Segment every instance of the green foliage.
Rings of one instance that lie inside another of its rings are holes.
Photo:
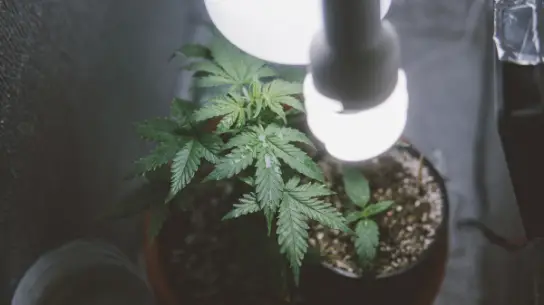
[[[379,241],[379,234],[378,225],[373,220],[367,219],[362,219],[357,223],[355,231],[356,231],[355,246],[359,261],[362,267],[366,267],[370,265],[376,256],[377,248]]]
[[[169,201],[181,191],[193,178],[201,163],[201,158],[213,163],[218,162],[218,155],[223,143],[219,137],[211,134],[203,134],[195,131],[200,126],[192,118],[195,107],[191,105],[191,102],[179,99],[175,99],[172,103],[170,117],[150,120],[138,125],[137,131],[143,139],[154,141],[157,146],[149,155],[136,162],[137,174],[142,175],[156,170],[160,167],[171,163],[171,183],[170,192],[166,200]]]
[[[352,202],[359,210],[346,214],[346,223],[352,223],[356,222],[355,229],[355,247],[360,265],[364,268],[370,266],[375,258],[379,241],[379,231],[378,226],[375,221],[371,219],[371,217],[388,210],[394,203],[393,201],[383,201],[373,204],[369,204],[370,200],[370,189],[368,181],[360,171],[354,168],[345,167],[341,170],[346,193]]]
[[[218,38],[209,47],[200,45],[187,45],[174,54],[183,56],[188,62],[185,68],[194,72],[195,86],[208,88],[224,86],[228,87],[224,94],[218,94],[200,106],[178,99],[174,100],[169,117],[152,119],[139,125],[137,130],[141,137],[156,144],[156,148],[147,156],[137,162],[139,174],[145,174],[166,166],[170,168],[170,190],[166,200],[167,204],[194,180],[206,160],[211,170],[203,181],[230,179],[235,178],[244,182],[251,188],[223,219],[233,219],[260,212],[265,218],[269,236],[275,233],[279,251],[285,255],[297,280],[302,262],[308,248],[308,220],[314,220],[332,228],[350,232],[343,215],[324,199],[332,193],[323,183],[324,176],[320,168],[305,152],[305,148],[314,149],[313,143],[304,133],[287,125],[289,115],[304,112],[304,107],[299,98],[302,92],[301,82],[291,82],[279,79],[274,71],[262,61],[243,53],[224,39]],[[153,234],[158,234],[167,213],[159,214],[169,205],[163,204],[154,217]]]
[[[370,199],[370,190],[368,181],[360,171],[356,169],[348,167],[342,167],[342,175],[345,191],[348,196],[352,202],[359,207],[364,208]]]

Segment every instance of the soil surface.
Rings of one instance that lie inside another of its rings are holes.
[[[221,220],[242,194],[250,190],[245,184],[228,181],[198,185],[184,190],[183,199],[178,208],[185,212],[174,212],[159,236],[162,259],[166,264],[166,272],[181,303],[208,304],[238,304],[246,302],[240,297],[258,298],[260,303],[268,299],[272,302],[283,301],[289,293],[287,284],[291,277],[283,260],[274,237],[268,237],[264,216],[257,214],[227,221]],[[363,167],[363,171],[370,182],[373,202],[391,198],[396,202],[390,211],[375,218],[381,229],[381,242],[376,266],[381,273],[391,272],[407,266],[417,260],[432,241],[436,230],[442,219],[442,195],[437,183],[426,168],[421,169],[421,188],[417,186],[420,161],[409,154],[394,150],[386,156],[373,160]],[[327,263],[354,274],[361,274],[356,264],[351,236],[313,224],[310,230],[310,244],[321,248],[327,257]],[[330,185],[338,194],[343,194],[341,179],[337,176],[338,166],[330,160],[320,162]],[[347,201],[345,194],[329,198],[343,211]]]
[[[286,289],[281,270],[285,268],[274,238],[267,235],[265,218],[259,214],[239,218],[234,220],[222,221],[221,218],[228,213],[241,194],[247,191],[245,185],[231,182],[216,182],[185,190],[187,195],[183,194],[182,206],[190,212],[186,213],[174,213],[161,232],[160,239],[161,251],[169,279],[181,303],[198,304],[263,304],[267,302],[276,302],[284,297]],[[252,302],[256,297],[260,302]]]
[[[416,262],[433,241],[435,237],[436,231],[442,221],[443,194],[438,183],[425,166],[420,166],[420,159],[403,150],[396,149],[361,165],[361,170],[369,182],[371,190],[371,197],[370,204],[385,200],[391,200],[395,202],[387,212],[377,215],[373,218],[378,224],[380,231],[380,240],[377,257],[372,270],[378,275],[386,275],[408,267]],[[357,265],[357,257],[354,249],[353,236],[313,223],[310,227],[310,244],[319,249],[325,259],[325,263],[328,267],[337,268],[351,276],[362,276],[363,270]],[[324,160],[319,163],[323,169],[330,188],[335,191],[338,195],[331,196],[330,200],[343,212],[353,211],[354,206],[345,194],[340,174],[340,165],[332,160]]]

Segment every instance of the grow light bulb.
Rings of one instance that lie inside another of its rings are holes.
[[[205,6],[212,21],[225,38],[242,50],[258,58],[272,62],[291,65],[307,65],[310,61],[308,51],[313,37],[323,26],[322,1],[318,0],[205,0]],[[381,17],[385,16],[391,4],[391,0],[381,0]]]
[[[314,85],[312,74],[308,74],[304,83],[304,91],[308,125],[313,134],[324,144],[329,154],[340,160],[353,162],[366,160],[377,156],[383,153],[393,146],[400,137],[404,129],[407,120],[408,96],[405,72],[399,69],[397,84],[390,97],[375,107],[358,112],[348,113],[341,113],[343,107],[340,102],[329,98],[319,93]]]

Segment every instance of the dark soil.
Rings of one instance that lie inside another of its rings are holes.
[[[188,191],[183,196],[182,206],[190,209],[190,213],[175,213],[165,226],[160,236],[163,258],[167,265],[167,273],[181,303],[198,304],[239,304],[247,301],[253,304],[260,304],[266,301],[275,302],[284,298],[286,290],[283,283],[281,270],[285,267],[274,238],[267,236],[265,219],[260,215],[245,216],[236,220],[222,221],[221,219],[232,207],[244,190],[244,185],[230,182],[220,182],[201,186]],[[248,301],[257,297],[260,301],[256,303]]]
[[[272,302],[284,301],[290,293],[285,284],[292,278],[279,252],[275,238],[267,236],[265,219],[260,214],[227,221],[220,221],[241,195],[249,190],[243,183],[220,182],[211,184],[204,184],[183,191],[181,205],[186,212],[175,212],[162,231],[160,238],[161,251],[169,279],[181,303],[198,304],[238,304],[246,302],[240,298],[258,298],[260,302],[249,302],[258,305],[268,300]],[[388,155],[370,162],[362,169],[370,182],[373,193],[372,202],[385,199],[393,199],[396,203],[389,212],[376,218],[381,228],[381,240],[377,267],[380,273],[392,272],[413,263],[432,242],[437,227],[441,221],[442,194],[437,183],[425,167],[421,172],[422,189],[418,187],[419,160],[405,153],[394,151]],[[311,228],[311,244],[322,248],[329,264],[356,274],[362,272],[356,267],[351,238],[345,234],[313,224]],[[337,167],[332,161],[321,162],[332,188],[340,194],[344,194],[337,175]],[[331,198],[342,211],[345,207],[340,202],[347,202],[344,195]]]
[[[369,181],[372,194],[370,204],[385,200],[393,200],[395,203],[389,211],[375,217],[380,229],[380,240],[377,258],[374,265],[374,271],[379,275],[386,275],[408,267],[416,262],[433,241],[438,227],[442,221],[442,215],[443,195],[438,183],[430,173],[428,168],[420,166],[420,160],[408,153],[400,150],[392,150],[388,153],[361,165],[361,170]],[[363,272],[357,263],[357,259],[353,244],[353,237],[343,232],[326,228],[314,222],[310,229],[310,244],[319,249],[326,259],[325,263],[328,267],[337,268],[349,275],[360,276]],[[339,195],[331,196],[331,200],[341,212],[354,208],[343,191],[342,179],[339,175],[339,165],[331,160],[326,160],[319,163],[325,172],[330,187]]]

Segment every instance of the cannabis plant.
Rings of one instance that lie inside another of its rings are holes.
[[[355,248],[359,261],[360,266],[364,268],[371,265],[376,256],[379,239],[379,231],[377,223],[372,218],[372,217],[389,209],[394,202],[392,201],[381,201],[370,205],[370,189],[368,181],[359,170],[347,167],[343,167],[342,172],[343,182],[346,194],[357,210],[349,213],[346,217],[347,223],[355,223]]]
[[[269,235],[275,235],[281,251],[287,258],[297,280],[304,255],[307,251],[308,221],[313,220],[332,228],[348,231],[343,215],[322,198],[333,193],[324,185],[324,177],[320,168],[308,155],[303,148],[313,148],[313,144],[304,133],[288,125],[288,115],[305,111],[297,96],[301,96],[301,84],[281,80],[272,69],[263,62],[241,52],[222,38],[216,38],[209,47],[201,45],[187,45],[179,51],[189,63],[184,68],[194,72],[194,85],[203,88],[215,88],[219,93],[201,105],[178,99],[173,100],[170,116],[166,118],[156,118],[140,124],[138,131],[141,136],[156,143],[156,148],[147,156],[136,163],[141,175],[165,166],[170,167],[170,191],[164,202],[169,204],[185,188],[191,183],[228,179],[239,179],[251,186],[251,191],[243,195],[224,219],[231,219],[254,213],[262,213],[266,219]],[[212,169],[202,181],[193,178],[203,163],[212,164]],[[160,209],[152,221],[155,232],[166,219],[164,209]]]

